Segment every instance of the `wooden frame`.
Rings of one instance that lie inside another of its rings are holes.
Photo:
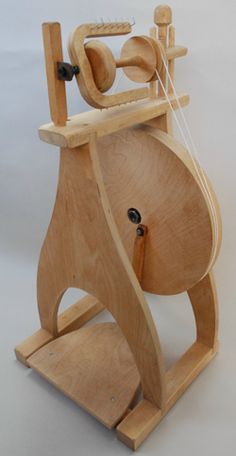
[[[123,244],[107,193],[98,146],[101,138],[137,124],[148,124],[171,135],[170,108],[160,92],[156,99],[156,83],[152,81],[150,87],[150,97],[131,105],[118,106],[107,112],[94,111],[76,116],[66,123],[64,114],[60,119],[52,110],[52,116],[55,124],[44,125],[39,131],[41,140],[60,146],[60,167],[58,189],[53,214],[41,252],[38,270],[38,308],[42,328],[15,348],[16,359],[35,370],[96,417],[108,427],[116,427],[118,438],[131,448],[136,449],[156,426],[195,378],[216,354],[218,346],[218,310],[216,294],[212,272],[207,272],[203,278],[187,290],[196,321],[196,341],[178,361],[166,372],[158,334],[142,289],[145,250],[149,227],[143,226],[143,236],[134,238],[132,263]],[[63,294],[70,287],[78,287],[89,294],[58,317],[58,310]],[[171,20],[168,9],[163,8],[155,11],[155,21],[159,27],[159,37],[164,47],[167,48],[167,28]],[[65,96],[63,87],[56,87],[52,94],[51,89],[55,75],[55,54],[51,52],[51,61],[46,54],[46,63],[51,65],[48,71],[50,103],[58,102],[58,97]],[[117,324],[104,324],[80,328],[105,308],[109,310]],[[85,37],[92,34],[87,25],[79,29],[82,33],[81,44]],[[188,104],[188,95],[178,95],[181,106]],[[171,103],[175,110],[178,106],[171,93]],[[170,34],[170,44],[174,46],[173,28]],[[137,401],[140,385],[142,389],[142,399]],[[170,70],[173,76],[173,62],[169,59]],[[116,34],[114,28],[112,34],[109,29],[107,35]]]
[[[35,368],[40,372],[40,368],[35,367],[34,354],[40,353],[40,348],[47,345],[50,351],[49,342],[79,327],[106,307],[112,314],[120,327],[134,356],[139,371],[144,398],[117,426],[118,438],[135,450],[158,423],[187,387],[213,357],[217,350],[217,327],[218,321],[217,302],[212,274],[208,274],[201,282],[188,291],[196,320],[197,340],[176,364],[165,374],[163,358],[156,330],[141,288],[134,273],[123,247],[113,219],[103,182],[96,146],[96,134],[91,134],[89,143],[71,149],[63,148],[61,152],[61,168],[57,200],[53,216],[40,257],[38,281],[38,298],[42,329],[15,349],[17,358],[22,362]],[[84,298],[61,316],[57,324],[57,314],[59,303],[65,289],[70,286],[81,288],[87,291],[92,297]],[[73,212],[66,215],[73,221],[76,238],[70,230],[70,225],[64,226],[64,212],[62,199],[65,194],[70,202],[69,210]],[[83,251],[83,256],[74,258],[69,246],[65,244],[63,253],[59,245],[63,241],[58,233],[64,230],[71,238],[71,247],[79,252]],[[82,226],[86,224],[86,213],[91,211],[96,208],[97,219],[90,227],[90,233],[81,231]],[[104,277],[99,275],[94,282],[96,264],[92,252],[99,251],[103,268]],[[129,301],[129,317],[140,328],[130,334],[130,325],[126,317],[126,305]],[[70,192],[66,184],[68,172],[73,183]],[[83,193],[83,189],[89,189],[84,198],[76,198]],[[135,255],[133,264],[141,264]],[[102,285],[105,281],[111,285],[108,289]],[[140,339],[145,341],[143,354]],[[69,258],[65,265],[61,258]],[[160,126],[164,121],[160,116]],[[83,273],[85,267],[87,271],[85,277]],[[66,389],[62,385],[61,389],[66,393]]]

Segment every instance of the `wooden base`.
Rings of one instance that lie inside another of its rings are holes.
[[[195,342],[177,362],[166,372],[167,392],[167,400],[166,407],[162,410],[156,407],[150,402],[144,399],[133,409],[117,427],[117,435],[120,440],[129,447],[135,451],[158,424],[187,388],[207,365],[216,354],[216,350],[211,349],[200,342]]]
[[[58,317],[58,336],[52,340],[54,336],[42,328],[16,348],[16,355],[19,361],[32,368],[90,413],[109,428],[116,426],[118,438],[129,447],[134,450],[138,448],[203,369],[215,355],[218,349],[217,330],[218,325],[217,300],[213,276],[209,273],[204,279],[193,287],[188,293],[195,314],[197,340],[186,352],[164,375],[164,380],[166,391],[166,399],[163,407],[159,408],[144,395],[143,399],[132,409],[132,405],[140,387],[140,377],[133,357],[126,341],[116,324],[110,323],[100,324],[73,331],[88,321],[99,312],[103,310],[103,305],[91,296],[87,296],[69,308]],[[140,245],[135,242],[135,248],[140,250]],[[134,250],[134,261],[138,253]]]
[[[136,450],[199,373],[215,355],[217,348],[218,312],[213,276],[209,273],[188,291],[196,322],[196,342],[166,374],[157,331],[143,292],[143,265],[147,252],[146,243],[151,240],[152,225],[144,222],[148,229],[147,239],[134,238],[133,267],[122,242],[121,235],[115,223],[104,183],[96,137],[92,136],[88,145],[72,149],[62,149],[59,184],[53,215],[41,253],[38,272],[38,304],[42,328],[16,348],[16,356],[23,363],[34,368],[43,376],[108,427],[117,426],[117,437],[131,448]],[[85,290],[89,295],[57,317],[60,301],[66,289],[73,287]],[[100,325],[71,332],[80,327],[103,309],[103,305],[113,316],[121,331],[114,325]],[[141,381],[143,400],[130,411]],[[167,119],[161,118],[161,125],[167,124]]]
[[[28,364],[51,383],[103,423],[106,427],[111,428],[115,426],[127,412],[140,387],[140,377],[131,352],[121,331],[115,323],[104,323],[84,328],[58,338],[44,346],[28,359]]]
[[[215,347],[211,348],[201,342],[196,341],[172,367],[165,374],[167,393],[166,406],[161,410],[148,400],[143,399],[131,410],[132,404],[140,389],[140,378],[134,360],[124,336],[115,323],[103,323],[81,329],[49,341],[49,333],[42,329],[37,332],[16,348],[17,359],[37,371],[43,377],[109,428],[116,427],[118,438],[131,449],[136,450],[160,422],[193,381],[208,364],[217,353],[218,343],[215,342]],[[95,309],[95,299],[89,296],[79,301],[81,308],[94,304]],[[34,349],[34,354],[25,358],[28,348],[28,353]],[[79,320],[75,318],[74,325]]]

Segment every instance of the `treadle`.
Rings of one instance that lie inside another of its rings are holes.
[[[103,323],[81,329],[57,338],[40,349],[28,359],[28,364],[51,383],[104,424],[107,428],[113,428],[125,414],[139,389],[140,379],[133,357],[126,341],[119,328],[115,323]]]

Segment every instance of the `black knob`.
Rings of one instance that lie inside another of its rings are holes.
[[[127,214],[129,219],[132,223],[137,224],[141,223],[141,221],[142,219],[140,214],[138,210],[134,208],[130,208],[129,210],[128,208]]]
[[[69,63],[65,62],[58,62],[57,65],[58,79],[61,80],[66,81],[70,81],[72,80],[74,75],[79,73],[80,70],[78,66],[73,66]]]

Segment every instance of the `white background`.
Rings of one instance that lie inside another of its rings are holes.
[[[62,25],[64,45],[70,31],[81,23],[99,19],[136,17],[135,34],[146,34],[151,26],[155,1],[125,0],[63,1],[1,0],[0,48],[1,62],[0,79],[1,99],[0,224],[0,291],[1,295],[0,354],[0,450],[1,456],[19,456],[126,455],[132,453],[117,440],[114,432],[109,431],[35,374],[14,360],[13,347],[39,328],[36,304],[35,284],[38,256],[52,210],[56,189],[59,156],[57,148],[40,142],[37,135],[37,127],[49,120],[49,114],[40,24],[44,21],[59,21]],[[215,267],[215,273],[220,305],[220,353],[189,389],[140,449],[138,454],[169,456],[221,455],[232,456],[236,455],[236,330],[236,267],[236,154],[235,145],[236,97],[235,88],[236,56],[236,0],[172,0],[171,5],[176,27],[177,43],[189,46],[189,55],[176,63],[176,88],[191,94],[191,105],[185,110],[191,130],[199,151],[200,160],[210,177],[219,199],[223,222],[223,242],[220,256]],[[183,352],[194,336],[193,319],[186,295],[165,298],[148,296],[154,318],[157,323],[168,365]],[[70,115],[87,108],[81,98],[74,80],[68,87]],[[63,303],[64,307],[80,295],[73,290],[67,293]],[[123,39],[109,41],[116,54]]]

